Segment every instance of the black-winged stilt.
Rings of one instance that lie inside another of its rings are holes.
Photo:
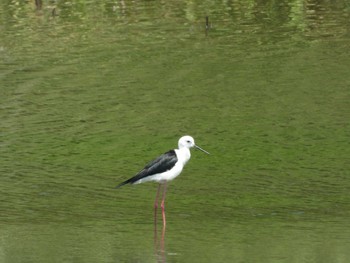
[[[194,139],[190,136],[187,135],[180,138],[178,142],[178,149],[171,150],[163,154],[154,160],[149,163],[138,173],[133,177],[123,182],[116,186],[116,189],[126,184],[136,184],[145,182],[150,181],[155,181],[159,183],[154,206],[155,210],[155,217],[158,206],[158,199],[160,190],[162,183],[164,186],[162,200],[161,204],[163,220],[164,227],[166,223],[165,218],[165,207],[166,183],[171,180],[177,177],[182,171],[185,165],[189,160],[191,156],[190,152],[190,148],[194,147],[202,151],[207,154],[209,153],[195,144]]]

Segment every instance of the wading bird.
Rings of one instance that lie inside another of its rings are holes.
[[[156,214],[158,206],[158,199],[160,191],[161,185],[164,185],[162,199],[161,203],[163,222],[163,226],[167,225],[166,224],[165,215],[165,207],[166,183],[172,180],[178,176],[182,171],[185,165],[189,160],[191,156],[190,152],[190,148],[194,147],[202,151],[207,154],[209,153],[195,144],[194,139],[190,136],[187,135],[180,138],[178,142],[178,149],[174,149],[167,152],[161,155],[157,158],[151,162],[146,165],[141,171],[131,178],[123,182],[116,186],[116,189],[126,184],[137,184],[149,181],[154,181],[159,183],[155,201],[154,205],[155,213],[155,221],[156,219]]]

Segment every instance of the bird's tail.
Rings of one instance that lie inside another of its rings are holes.
[[[132,183],[132,180],[130,179],[127,180],[121,183],[115,187],[113,188],[117,189],[124,185],[131,183]]]

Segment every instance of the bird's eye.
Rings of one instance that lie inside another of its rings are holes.
[[[187,140],[187,143],[190,143],[190,140]]]

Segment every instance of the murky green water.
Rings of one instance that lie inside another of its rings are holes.
[[[350,2],[344,1],[44,1],[39,11],[31,1],[0,1],[0,262],[287,262],[350,262],[350,181],[349,177],[350,149]],[[164,234],[160,228],[154,236],[153,206],[157,185],[150,183],[113,190],[116,184],[133,175],[147,162],[164,151],[176,147],[178,138],[185,134],[192,134],[198,144],[210,152],[210,157],[193,150],[191,160],[180,177],[169,185],[167,197],[167,227]],[[209,31],[205,31],[205,16],[209,16]]]

